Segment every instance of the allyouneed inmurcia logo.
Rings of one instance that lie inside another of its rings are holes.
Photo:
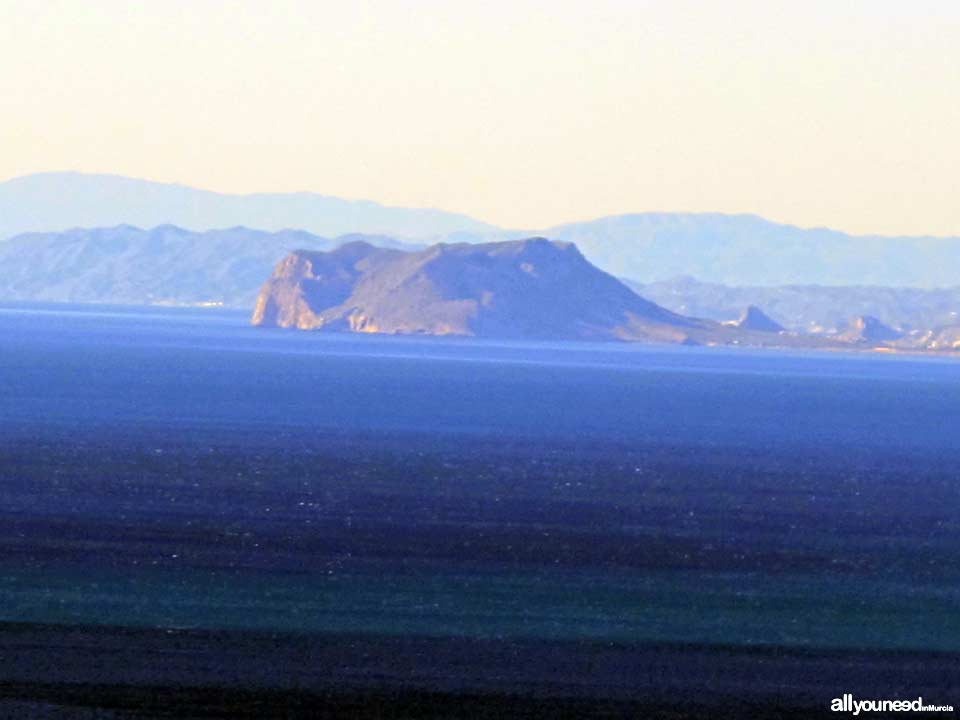
[[[834,698],[831,702],[831,711],[838,712],[848,712],[858,716],[861,712],[953,712],[953,705],[940,705],[924,704],[922,697],[912,700],[855,700],[852,694],[847,693],[840,698]]]

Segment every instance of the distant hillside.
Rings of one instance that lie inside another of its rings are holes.
[[[193,304],[210,302],[245,308],[252,307],[259,287],[278,260],[295,248],[328,249],[358,237],[383,245],[399,247],[399,243],[389,238],[375,236],[348,236],[338,239],[323,238],[300,231],[263,232],[239,227],[198,233],[167,225],[148,230],[129,226],[39,234],[28,234],[0,243],[0,299],[66,302],[100,302],[126,304]]]
[[[537,230],[508,230],[459,214],[432,209],[395,208],[368,201],[355,201],[309,193],[267,193],[233,195],[116,176],[73,173],[49,173],[26,176],[0,183],[0,240],[25,232],[48,232],[80,227],[93,228],[128,224],[144,227],[172,224],[196,231],[241,226],[271,231],[295,228],[328,238],[354,232],[431,241],[487,243],[537,235],[576,244],[588,260],[613,275],[651,283],[683,275],[727,285],[773,286],[803,284],[931,288],[960,286],[960,238],[854,236],[826,228],[808,229],[772,222],[756,216],[709,213],[642,213],[613,216]]]
[[[779,333],[785,331],[784,327],[772,319],[758,307],[750,304],[743,312],[737,320],[725,323],[741,329],[763,332]]]
[[[294,228],[329,237],[350,233],[383,234],[402,237],[430,237],[461,232],[480,233],[496,231],[494,227],[463,215],[439,210],[388,207],[371,201],[349,200],[309,193],[262,193],[243,195],[221,194],[173,184],[166,184],[117,176],[66,172],[30,175],[0,183],[0,241],[25,232],[49,232],[81,227],[108,227],[123,224],[148,227],[171,224],[197,231],[238,226],[253,227],[270,231]]]
[[[846,330],[840,336],[844,341],[875,346],[884,343],[892,343],[902,338],[904,334],[888,326],[878,319],[872,316],[859,316],[851,322]]]
[[[640,340],[670,342],[725,342],[742,336],[739,331],[715,323],[683,317],[643,299],[613,277],[593,267],[573,245],[536,238],[519,241],[473,245],[467,244],[437,245],[415,253],[376,248],[366,243],[351,243],[331,252],[297,251],[280,262],[258,299],[252,322],[257,325],[360,332],[411,333],[530,339]]]
[[[957,286],[960,282],[960,238],[853,236],[827,229],[806,229],[774,223],[755,216],[741,215],[665,213],[644,213],[603,218],[588,222],[561,225],[539,232],[549,238],[575,243],[592,263],[615,275],[643,282],[661,281],[684,274],[703,281],[733,285],[775,286],[792,284],[857,285],[928,288]]]
[[[372,244],[388,246],[398,238],[421,247],[441,237],[449,242],[485,243],[524,238],[534,233],[505,230],[461,215],[441,211],[386,207],[373,202],[345,200],[308,193],[229,195],[110,175],[47,173],[14,179],[0,184],[0,299],[149,304],[215,302],[249,308],[264,277],[280,258],[293,249],[326,250],[340,244],[330,239],[347,234],[377,235]],[[827,229],[803,229],[746,215],[642,213],[562,225],[534,234],[576,244],[587,260],[614,276],[630,278],[645,297],[682,314],[729,322],[753,304],[789,330],[843,331],[854,316],[873,316],[896,329],[929,329],[957,324],[960,307],[960,238],[857,237]],[[43,230],[4,241],[4,236],[26,229]],[[699,281],[675,280],[678,276],[696,276]]]
[[[702,282],[686,276],[666,281],[651,283],[626,282],[636,291],[655,302],[676,312],[725,321],[734,320],[748,305],[756,305],[777,322],[792,330],[807,331],[844,331],[856,316],[873,316],[890,326],[906,329],[917,328],[926,329],[956,324],[960,315],[960,287],[937,290],[879,287],[796,285],[776,287],[735,287]]]
[[[924,333],[915,342],[915,344],[931,350],[960,351],[960,324],[953,324]]]

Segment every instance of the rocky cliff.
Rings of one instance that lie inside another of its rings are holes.
[[[414,253],[376,247],[363,242],[350,243],[330,252],[296,251],[280,262],[259,295],[253,317],[254,325],[337,331],[470,336],[498,338],[652,341],[682,343],[732,342],[743,335],[737,328],[727,328],[716,322],[683,317],[644,299],[613,277],[592,266],[572,244],[535,239],[483,244],[439,244]]]

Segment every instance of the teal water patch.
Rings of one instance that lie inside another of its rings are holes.
[[[751,573],[718,573],[678,571],[600,573],[596,571],[522,572],[402,571],[395,567],[370,565],[357,570],[334,570],[325,575],[311,575],[140,568],[136,572],[68,567],[23,571],[6,568],[0,576],[0,621],[39,623],[276,631],[306,633],[362,633],[413,636],[696,643],[823,648],[960,650],[960,588],[858,577],[793,575],[775,577]]]

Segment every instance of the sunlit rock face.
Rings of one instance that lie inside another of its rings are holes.
[[[737,329],[678,315],[640,297],[619,281],[590,264],[572,244],[535,239],[485,244],[440,244],[415,252],[378,248],[363,242],[350,243],[330,252],[295,251],[280,262],[259,295],[252,320],[254,325],[331,331],[471,336],[512,339],[638,340],[681,343],[727,342],[737,336]]]
[[[897,341],[903,337],[903,333],[888,326],[875,317],[871,316],[859,316],[852,321],[846,331],[842,333],[840,337],[849,342],[868,345],[874,345]]]
[[[758,306],[750,305],[744,310],[739,319],[727,324],[741,329],[758,332],[768,332],[777,333],[784,332],[785,328],[767,315]]]

